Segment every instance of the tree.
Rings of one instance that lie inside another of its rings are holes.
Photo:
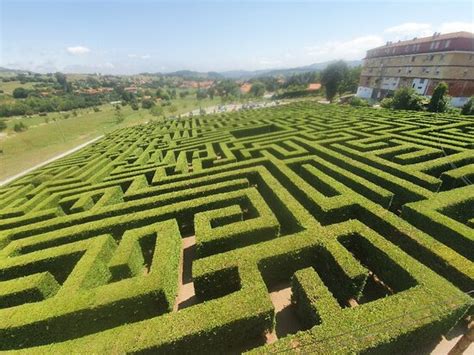
[[[26,89],[22,87],[19,87],[14,89],[12,94],[15,99],[20,99],[27,98],[28,96],[29,91]]]
[[[131,105],[132,110],[136,110],[135,111],[139,110],[139,107],[137,103],[136,102],[132,102]]]
[[[196,97],[199,101],[200,100],[207,98],[207,93],[206,91],[202,89],[198,89],[196,93]]]
[[[213,100],[216,93],[216,91],[214,87],[210,87],[207,91],[207,93],[209,96],[211,100]]]
[[[64,92],[70,92],[72,91],[72,87],[67,81],[66,75],[60,72],[57,72],[53,75],[55,75],[56,80],[60,86],[61,86]]]
[[[0,120],[0,131],[2,131],[6,129],[7,127],[6,121],[4,120]]]
[[[428,106],[428,111],[433,112],[446,112],[448,108],[448,98],[444,95],[447,93],[448,89],[448,85],[444,82],[440,82],[436,87],[434,90]]]
[[[151,107],[155,105],[154,101],[153,101],[149,99],[146,99],[142,100],[142,108],[145,109],[150,109]]]
[[[418,111],[423,110],[423,98],[419,95],[411,88],[402,88],[397,90],[396,89],[392,102],[392,108],[402,110],[413,110]]]
[[[348,68],[347,72],[340,86],[338,91],[340,95],[341,95],[346,92],[352,93],[356,93],[357,91],[358,86],[362,69],[362,66],[356,66],[358,67]]]
[[[125,119],[123,114],[121,110],[122,109],[116,109],[114,114],[115,120],[117,124],[122,123],[124,120]],[[117,107],[119,107],[118,105]]]
[[[231,97],[240,95],[239,94],[239,85],[234,81],[230,79],[226,79],[221,81],[215,86],[215,89],[218,95],[225,99]]]
[[[474,96],[470,98],[462,108],[461,113],[464,115],[474,115]]]
[[[321,77],[321,81],[325,89],[326,93],[326,97],[331,103],[340,89],[341,84],[348,74],[348,69],[347,64],[343,61],[338,61],[327,66],[323,71]]]
[[[250,90],[250,94],[256,97],[261,97],[264,95],[265,91],[265,86],[262,82],[258,81],[254,83],[253,83]]]

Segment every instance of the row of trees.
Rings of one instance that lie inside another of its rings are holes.
[[[330,64],[321,72],[321,82],[325,90],[326,99],[332,102],[337,93],[341,95],[345,93],[356,93],[361,70],[361,66],[350,68],[345,62],[341,60]]]

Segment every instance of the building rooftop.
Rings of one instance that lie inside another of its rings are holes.
[[[466,31],[459,31],[461,32],[446,33],[448,34],[435,33],[430,36],[418,38],[416,37],[410,40],[399,41],[395,42],[388,42],[385,45],[374,48],[375,49],[390,48],[400,46],[410,45],[415,44],[419,44],[433,41],[434,40],[444,40],[456,38],[465,38],[474,40],[474,34]]]

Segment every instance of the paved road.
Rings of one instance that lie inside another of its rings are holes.
[[[95,138],[77,146],[67,151],[53,157],[45,161],[25,170],[0,182],[0,186],[5,185],[10,182],[29,173],[30,172],[47,164],[73,153],[82,148],[98,140],[104,136],[102,135],[100,136]]]

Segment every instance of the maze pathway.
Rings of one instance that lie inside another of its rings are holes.
[[[331,106],[305,102],[274,108],[160,122],[118,130],[80,151],[38,169],[0,189],[0,350],[53,353],[82,352],[112,353],[139,352],[167,353],[232,352],[249,351],[259,353],[295,351],[330,353],[411,351],[443,334],[473,306],[468,292],[474,289],[474,184],[474,117]],[[280,324],[282,319],[294,320],[293,324]]]

